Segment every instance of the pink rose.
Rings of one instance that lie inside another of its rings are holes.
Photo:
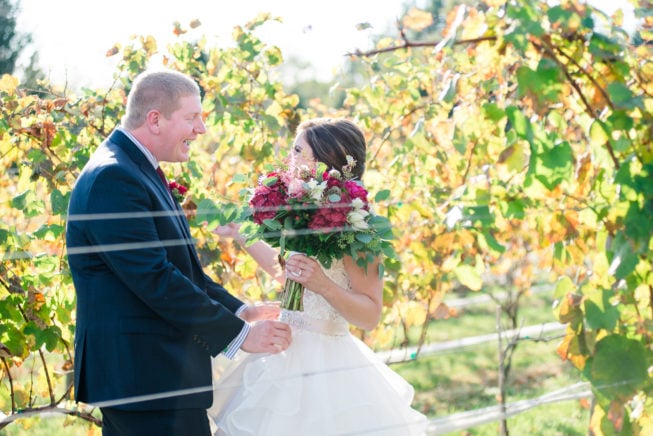
[[[300,198],[307,193],[304,187],[304,182],[299,179],[292,179],[288,184],[288,195],[293,198]]]

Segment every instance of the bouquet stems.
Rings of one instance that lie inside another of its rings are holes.
[[[283,292],[281,298],[281,308],[292,311],[303,311],[303,292],[304,288],[302,284],[290,279],[286,279],[284,286]]]

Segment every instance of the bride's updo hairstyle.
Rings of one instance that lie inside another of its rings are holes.
[[[360,128],[350,121],[345,119],[329,118],[316,118],[301,123],[297,129],[297,135],[303,134],[306,141],[312,150],[314,159],[325,164],[330,169],[342,170],[347,164],[347,155],[351,156],[357,163],[352,169],[352,174],[356,179],[360,179],[365,171],[366,141],[363,133]]]

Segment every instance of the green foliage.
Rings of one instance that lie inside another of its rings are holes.
[[[156,42],[150,37],[137,37],[126,47],[114,46],[113,54],[122,56],[115,75],[117,87],[106,90],[84,90],[84,96],[63,95],[53,86],[48,97],[40,97],[20,88],[16,79],[5,74],[0,81],[0,164],[8,176],[3,181],[2,199],[4,223],[0,229],[0,240],[4,252],[0,266],[0,344],[3,366],[0,372],[5,389],[0,398],[0,410],[18,418],[20,412],[43,410],[49,406],[96,423],[97,419],[90,410],[78,409],[70,400],[70,380],[58,379],[54,374],[71,372],[75,296],[65,257],[64,237],[67,203],[75,178],[94,149],[120,121],[128,88],[133,79],[158,53]],[[280,85],[270,79],[269,71],[281,61],[279,49],[267,46],[251,32],[270,18],[262,15],[234,32],[235,47],[227,49],[208,48],[203,40],[193,43],[181,39],[170,47],[163,61],[169,66],[196,76],[202,88],[211,131],[219,136],[206,135],[200,149],[185,169],[170,169],[179,178],[191,183],[192,198],[185,206],[189,214],[213,214],[207,207],[207,198],[220,195],[218,187],[224,188],[219,167],[208,168],[198,163],[212,162],[211,153],[219,156],[218,162],[245,155],[259,162],[274,151],[272,145],[280,131],[292,131],[297,117],[295,113],[296,98],[284,94]],[[30,359],[34,361],[30,377],[17,379],[20,369]],[[234,219],[233,210],[225,206],[220,209],[222,223]],[[200,217],[194,220],[200,233],[205,221]],[[54,362],[46,356],[63,356]],[[66,395],[58,393],[61,382]],[[200,240],[200,251],[208,242]],[[242,160],[239,166],[249,165],[249,161]]]
[[[157,53],[167,66],[195,75],[203,91],[208,131],[198,142],[188,166],[166,168],[174,176],[186,175],[190,182],[190,197],[185,204],[203,262],[229,289],[239,289],[243,298],[258,300],[278,297],[273,286],[239,248],[215,240],[207,230],[236,218],[240,205],[242,182],[251,186],[267,164],[284,158],[297,123],[303,118],[321,115],[352,117],[368,134],[367,190],[377,198],[376,211],[399,228],[393,245],[400,260],[386,266],[384,301],[387,308],[383,324],[363,339],[383,345],[389,324],[420,330],[419,343],[429,322],[452,313],[442,301],[451,290],[483,291],[496,280],[519,293],[527,293],[538,278],[556,283],[554,316],[569,327],[557,351],[590,382],[597,400],[590,424],[593,434],[645,434],[653,432],[651,371],[653,334],[653,220],[653,86],[651,10],[638,7],[636,13],[642,20],[637,46],[621,28],[618,15],[611,19],[574,0],[552,6],[543,1],[487,0],[478,7],[454,8],[445,23],[443,44],[410,45],[404,40],[381,39],[376,50],[361,57],[359,69],[364,85],[347,88],[342,107],[335,111],[317,103],[298,111],[298,97],[286,94],[270,73],[284,61],[281,52],[258,39],[253,31],[272,18],[263,15],[233,30],[233,47],[217,49],[200,36],[191,42],[181,38],[162,55],[152,37],[135,37],[127,47],[115,46],[114,55],[121,56],[114,88],[99,91],[85,90],[83,96],[59,95],[41,97],[24,92],[10,75],[0,78],[0,164],[4,170],[0,238],[4,251],[0,272],[0,340],[3,352],[3,386],[28,357],[49,354],[60,357],[67,369],[73,353],[74,294],[64,255],[65,204],[75,177],[94,149],[119,122],[129,84]],[[52,393],[54,367],[34,363],[30,381],[16,380],[10,395],[0,395],[1,409],[10,413],[64,400]],[[423,25],[425,16],[415,13],[405,24]],[[83,410],[80,415],[91,421],[95,417]]]
[[[558,350],[561,357],[573,363],[590,382],[598,399],[591,426],[596,434],[619,433],[635,429],[642,434],[652,430],[650,410],[652,321],[652,208],[651,89],[650,45],[634,46],[617,22],[571,0],[551,7],[544,2],[486,1],[487,7],[452,11],[446,35],[455,34],[455,42],[420,49],[409,41],[382,41],[377,51],[368,52],[370,84],[349,92],[345,105],[375,133],[373,147],[377,157],[393,155],[369,164],[384,174],[396,206],[393,218],[408,225],[397,244],[403,262],[395,283],[405,290],[405,298],[424,297],[433,317],[441,312],[440,297],[456,285],[473,290],[484,289],[492,278],[501,277],[518,290],[527,291],[537,272],[549,272],[550,280],[560,282],[555,316],[570,327]],[[608,356],[616,362],[626,361],[630,371],[619,376]],[[650,16],[650,10],[637,9],[639,16]],[[455,13],[463,22],[453,28]],[[411,49],[388,49],[393,46]]]

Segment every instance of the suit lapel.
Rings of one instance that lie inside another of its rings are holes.
[[[152,182],[158,191],[159,196],[173,213],[172,214],[183,238],[188,242],[186,245],[197,265],[201,270],[201,263],[194,247],[191,243],[192,239],[183,210],[173,198],[170,192],[161,179],[152,165],[138,148],[125,134],[118,130],[114,130],[110,137],[110,141],[121,147],[135,162],[143,175]]]

